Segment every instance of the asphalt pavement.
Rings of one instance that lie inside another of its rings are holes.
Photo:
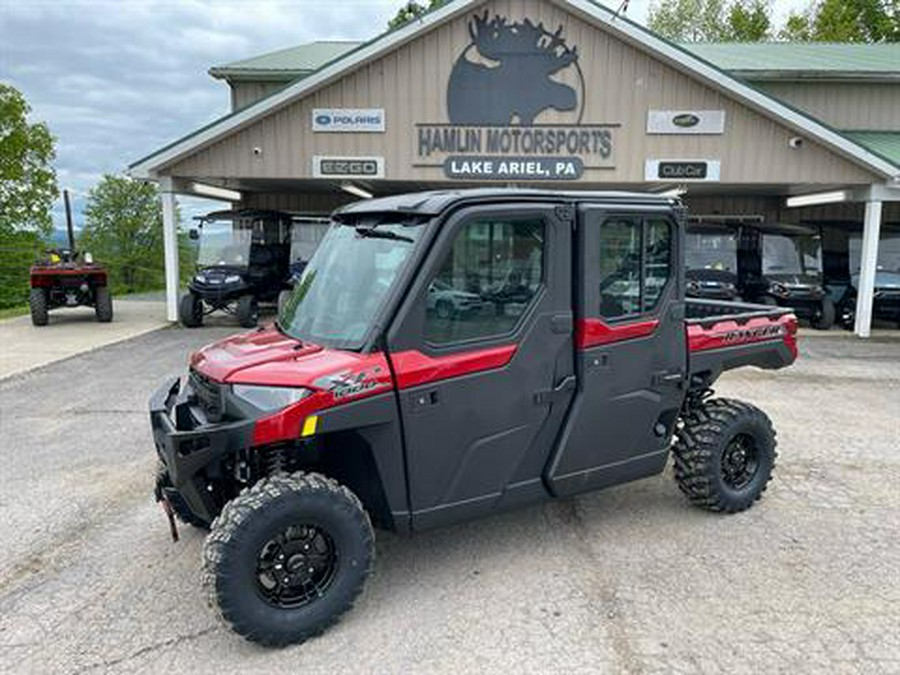
[[[111,345],[0,381],[0,673],[159,673],[318,672],[751,673],[900,673],[900,363],[900,340],[805,339],[799,364],[782,372],[743,370],[725,376],[717,391],[758,404],[772,416],[780,439],[777,474],[761,504],[736,516],[715,516],[688,506],[666,470],[664,475],[604,491],[407,538],[379,532],[375,573],[355,608],[327,633],[301,646],[273,651],[246,643],[218,624],[198,588],[201,533],[182,527],[182,542],[172,543],[163,516],[150,495],[154,460],[145,401],[167,374],[181,372],[190,349],[235,331],[231,327],[190,331],[171,327]]]

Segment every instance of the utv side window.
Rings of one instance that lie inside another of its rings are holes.
[[[671,275],[672,231],[670,223],[663,219],[644,219],[636,216],[612,217],[600,225],[600,315],[605,318],[612,319],[649,312],[655,309]]]
[[[426,304],[425,340],[437,345],[506,334],[512,331],[536,295],[543,279],[544,222],[539,219],[516,219],[477,220],[464,225],[439,271],[428,288]]]

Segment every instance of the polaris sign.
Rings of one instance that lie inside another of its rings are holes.
[[[371,109],[312,109],[312,131],[317,132],[334,132],[381,133],[385,131],[385,113],[383,108],[375,108]]]

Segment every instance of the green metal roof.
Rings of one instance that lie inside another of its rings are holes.
[[[334,59],[359,46],[361,42],[349,41],[318,41],[259,55],[246,59],[214,67],[209,70],[210,75],[219,78],[241,77],[251,76],[256,77],[265,76],[289,80],[309,74]]]
[[[832,77],[844,74],[883,76],[900,78],[900,43],[887,44],[821,43],[695,43],[681,45],[701,58],[712,63],[721,69],[753,78],[754,74],[790,77],[805,73],[817,77]]]
[[[843,131],[842,134],[867,149],[900,167],[900,131],[893,132],[887,131]]]
[[[842,75],[900,78],[900,43],[886,44],[784,43],[683,43],[682,47],[723,70],[749,77],[834,77]],[[364,43],[351,41],[317,41],[214,67],[208,72],[215,77],[270,77],[287,81],[306,75]]]

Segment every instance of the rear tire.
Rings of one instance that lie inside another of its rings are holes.
[[[319,474],[296,473],[291,475],[279,474],[263,479],[228,503],[214,522],[203,549],[203,581],[211,606],[218,608],[222,620],[239,635],[253,642],[276,646],[299,643],[322,632],[349,610],[362,589],[374,561],[374,536],[369,518],[358,499],[349,489]]]
[[[251,295],[244,295],[239,298],[237,304],[236,316],[240,325],[245,328],[252,328],[257,326],[258,322],[258,303],[255,297]]]
[[[108,286],[100,286],[95,289],[95,312],[97,320],[104,323],[111,322],[113,318],[113,305],[111,295]]]
[[[202,300],[198,296],[190,292],[182,296],[179,305],[179,318],[183,326],[190,328],[198,327],[202,324],[203,318]]]
[[[836,315],[836,311],[834,303],[831,298],[826,296],[823,299],[820,313],[814,316],[811,322],[812,327],[821,330],[828,330],[832,328],[835,322]]]
[[[729,399],[712,399],[697,407],[683,418],[673,447],[675,478],[681,490],[692,504],[710,511],[732,513],[745,510],[761,497],[771,477],[777,455],[775,432],[770,420],[761,410],[749,404]]]
[[[32,322],[34,326],[45,326],[48,322],[48,300],[46,291],[42,288],[30,288],[29,303]]]

